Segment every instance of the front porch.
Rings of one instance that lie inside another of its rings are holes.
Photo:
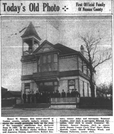
[[[79,96],[76,97],[60,97],[50,98],[52,97],[48,98],[50,97],[46,98],[42,98],[42,102],[41,100],[40,102],[34,99],[34,103],[31,98],[31,101],[22,102],[18,103],[13,107],[18,108],[44,108],[59,109],[68,109],[73,108],[73,109],[78,107],[80,100]]]

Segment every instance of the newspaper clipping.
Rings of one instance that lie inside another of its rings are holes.
[[[0,0],[0,29],[1,69],[1,106],[0,129],[0,134],[19,133],[30,133],[34,134],[39,133],[51,133],[55,134],[66,133],[70,134],[75,133],[83,134],[84,133],[93,134],[91,133],[100,134],[114,134],[113,101],[113,53],[112,55],[113,45],[113,0],[63,0],[59,1],[55,0]]]

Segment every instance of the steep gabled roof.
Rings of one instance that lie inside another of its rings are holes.
[[[58,51],[61,56],[66,55],[76,55],[74,54],[78,55],[84,60],[88,63],[88,60],[82,55],[80,51],[77,51],[73,49],[63,45],[59,43],[58,43],[54,45],[48,41],[46,39],[34,52],[34,54],[38,54],[37,53],[46,43],[53,47],[56,51]]]
[[[21,36],[22,38],[31,36],[35,36],[37,39],[41,40],[41,39],[36,31],[34,26],[33,25],[31,21],[30,23],[23,35]]]
[[[72,54],[77,53],[77,51],[68,47],[65,46],[61,44],[58,43],[54,45],[54,48],[58,49],[60,52],[60,54]]]
[[[56,45],[54,45],[48,41],[46,40],[44,41],[43,41],[41,45],[32,53],[36,54],[45,44],[47,44],[56,49],[54,46]]]
[[[54,45],[54,48],[58,49],[61,56],[64,55],[74,54],[72,55],[76,54],[80,56],[80,57],[88,63],[88,60],[82,55],[80,51],[75,51],[77,50],[72,49],[61,44],[58,43]]]

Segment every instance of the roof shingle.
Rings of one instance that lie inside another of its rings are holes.
[[[54,48],[58,49],[59,51],[60,49],[60,54],[72,54],[77,53],[77,51],[65,46],[61,44],[58,43],[54,45]]]

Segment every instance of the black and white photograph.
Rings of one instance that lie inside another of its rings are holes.
[[[51,116],[112,116],[112,100],[113,96],[112,91],[112,26],[112,16],[63,16],[36,16],[38,17],[30,16],[31,17],[23,16],[17,16],[15,17],[9,16],[7,17],[2,17],[1,26],[2,29],[1,34],[1,71],[2,75],[1,92],[1,117],[24,117]]]

